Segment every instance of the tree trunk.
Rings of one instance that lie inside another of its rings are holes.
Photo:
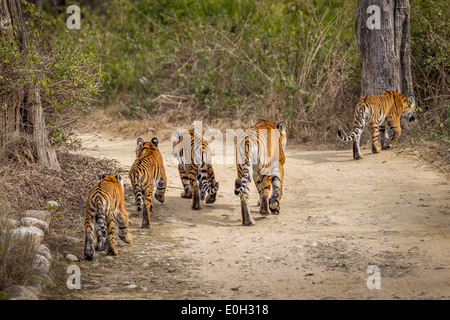
[[[410,53],[411,53],[410,42],[410,8],[408,0],[358,0],[356,9],[355,30],[359,52],[362,80],[362,96],[373,94],[380,94],[387,90],[391,90],[403,93],[406,96],[414,96],[411,72]]]
[[[17,137],[25,137],[25,143],[32,151],[33,156],[28,155],[27,159],[36,157],[38,162],[44,167],[51,169],[59,170],[60,166],[55,152],[50,142],[45,122],[41,100],[39,87],[30,82],[27,87],[9,88],[9,91],[1,90],[0,101],[0,143],[0,147],[5,148],[13,148],[18,141]],[[20,4],[20,0],[0,0],[0,36],[9,40],[18,42],[20,46],[20,51],[23,56],[26,56],[29,42],[22,11]],[[25,152],[26,148],[21,149]]]

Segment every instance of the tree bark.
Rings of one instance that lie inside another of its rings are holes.
[[[387,90],[391,90],[403,93],[406,96],[414,96],[411,71],[410,55],[411,51],[410,46],[410,8],[408,0],[358,0],[355,17],[355,30],[359,52],[362,80],[362,88],[361,95],[380,94]],[[375,6],[379,8],[378,14]]]
[[[15,147],[11,144],[17,143],[17,136],[24,136],[27,145],[31,146],[31,149],[41,166],[51,169],[60,170],[60,166],[54,149],[50,141],[45,122],[43,110],[41,102],[39,87],[30,81],[26,87],[14,88],[9,88],[9,91],[1,90],[0,101],[0,122],[1,126],[0,147],[5,148]],[[20,0],[0,0],[0,36],[12,41],[17,41],[20,46],[20,53],[26,57],[29,44],[28,36],[20,2]]]

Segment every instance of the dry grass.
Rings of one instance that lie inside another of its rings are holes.
[[[8,198],[8,194],[5,188],[5,182],[7,177],[1,175],[0,182],[0,291],[12,285],[27,285],[32,283],[34,279],[33,266],[35,259],[35,254],[33,248],[33,239],[30,237],[18,237],[13,235],[10,231],[12,228],[9,219],[12,215],[12,206]]]

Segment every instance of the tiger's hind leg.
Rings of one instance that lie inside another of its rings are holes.
[[[263,215],[268,215],[269,213],[269,197],[271,185],[271,175],[265,175],[259,177],[258,192],[259,190],[260,200],[260,214]],[[258,183],[258,181],[255,181],[255,183]]]
[[[245,188],[240,197],[241,209],[242,220],[242,224],[245,226],[251,226],[255,224],[255,222],[251,215],[251,213],[248,206],[248,201],[249,197],[248,195],[249,191],[249,188],[248,183],[245,187]],[[237,189],[241,187],[241,179],[237,178],[235,182],[235,188]]]
[[[207,173],[208,171],[208,178],[210,181],[210,185],[213,189],[215,191],[213,191],[207,195],[205,203],[206,202],[207,204],[211,204],[215,202],[216,201],[216,197],[219,186],[219,183],[215,181],[215,176],[213,168],[211,164],[210,165],[209,163]]]
[[[384,125],[383,125],[379,127],[379,133],[381,148],[383,150],[389,149],[388,142],[389,139],[388,130],[386,130],[386,126]]]
[[[372,123],[370,124],[372,135],[372,152],[375,153],[379,153],[380,151],[380,147],[378,146],[379,132],[379,124],[377,123]]]
[[[96,213],[88,209],[88,211],[85,218],[85,239],[84,254],[84,258],[87,260],[93,260],[94,258],[95,253],[94,248],[94,228],[93,217]]]
[[[361,156],[360,145],[360,137],[358,134],[358,136],[354,138],[353,143],[353,156],[354,160],[356,160],[363,159],[362,154]]]
[[[155,197],[159,202],[164,203],[165,199],[165,193],[167,186],[167,178],[165,174],[165,172],[163,172],[159,178],[156,185],[157,189],[154,195],[155,195]]]
[[[184,198],[191,199],[192,197],[192,191],[189,180],[188,175],[188,173],[186,172],[181,164],[179,164],[178,167],[179,172],[182,183],[184,190],[185,191],[181,193],[181,197]]]
[[[201,192],[200,187],[197,180],[198,168],[194,165],[190,165],[189,170],[188,176],[192,193],[192,203],[191,208],[194,210],[199,210],[200,208],[200,204]]]
[[[115,234],[115,223],[114,214],[110,213],[107,218],[107,222],[106,220],[108,234],[107,235],[107,243],[106,247],[107,251],[107,254],[112,255],[118,255],[118,251],[115,247],[114,232]]]
[[[125,208],[124,203],[123,203],[121,204],[120,204],[116,213],[116,222],[118,223],[119,233],[119,238],[123,241],[128,244],[132,243],[132,237],[130,233],[129,232],[129,223],[128,214]]]
[[[145,196],[144,198],[143,213],[142,227],[145,228],[151,228],[150,213],[153,206],[152,202],[153,190],[153,182],[149,182],[144,188],[143,192]]]
[[[282,183],[281,178],[277,175],[273,175],[272,178],[272,190],[273,188],[272,194],[269,200],[269,206],[271,213],[272,214],[276,214],[277,216],[280,212],[280,203],[282,195]]]
[[[358,160],[363,158],[361,154],[360,145],[360,140],[365,127],[365,112],[362,108],[359,112],[358,119],[359,120],[355,119],[355,123],[353,129],[354,134],[353,145],[353,156],[354,160]]]

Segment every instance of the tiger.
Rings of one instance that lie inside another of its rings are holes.
[[[115,247],[114,235],[115,229],[115,222],[117,222],[119,227],[119,236],[121,240],[128,244],[132,243],[132,237],[128,230],[129,224],[128,215],[125,207],[125,203],[123,187],[124,183],[122,174],[112,175],[106,175],[102,173],[97,173],[98,182],[91,189],[86,204],[85,229],[85,237],[84,256],[86,260],[94,260],[94,233],[96,230],[97,236],[97,242],[95,248],[96,251],[102,251],[106,250],[109,255],[118,255],[118,251]]]
[[[372,152],[377,153],[381,152],[378,143],[379,136],[380,138],[381,149],[385,150],[391,148],[393,143],[399,138],[401,133],[400,118],[402,115],[408,118],[409,122],[416,121],[416,111],[415,100],[413,96],[406,97],[405,95],[394,91],[387,91],[379,95],[369,95],[362,98],[358,103],[355,109],[354,118],[354,123],[352,133],[348,136],[344,136],[339,129],[337,133],[339,139],[343,141],[353,141],[353,157],[355,160],[362,159],[360,148],[360,139],[365,127],[366,120],[368,121],[372,132]],[[392,135],[389,139],[389,129],[392,131]],[[386,129],[386,124],[390,128]]]
[[[282,188],[284,176],[284,171],[285,157],[284,150],[287,142],[286,129],[286,123],[282,121],[275,125],[265,118],[261,118],[254,126],[246,128],[237,136],[236,151],[237,179],[235,181],[235,194],[240,196],[242,223],[245,227],[256,224],[248,207],[248,201],[250,188],[249,183],[253,178],[260,196],[260,214],[264,215],[268,215],[270,210],[271,214],[279,214],[280,210],[280,203],[282,196]],[[272,186],[272,193],[269,199],[269,194]]]
[[[132,186],[138,212],[142,211],[143,215],[142,224],[142,228],[151,228],[150,213],[153,207],[153,192],[155,197],[159,202],[164,203],[165,199],[165,193],[167,186],[167,179],[162,156],[158,148],[158,140],[155,136],[150,142],[144,142],[143,138],[138,138],[135,152],[136,154],[136,158],[129,172],[129,176]],[[156,187],[156,191],[154,192],[154,187]]]
[[[172,157],[176,159],[178,163],[178,169],[184,191],[180,194],[182,198],[192,198],[191,208],[194,210],[200,210],[200,201],[204,200],[207,204],[211,204],[215,202],[217,193],[219,188],[219,184],[216,180],[214,170],[212,164],[212,157],[211,150],[207,142],[193,130],[188,130],[183,134],[181,130],[176,130],[174,135]],[[205,200],[205,193],[207,195]]]

